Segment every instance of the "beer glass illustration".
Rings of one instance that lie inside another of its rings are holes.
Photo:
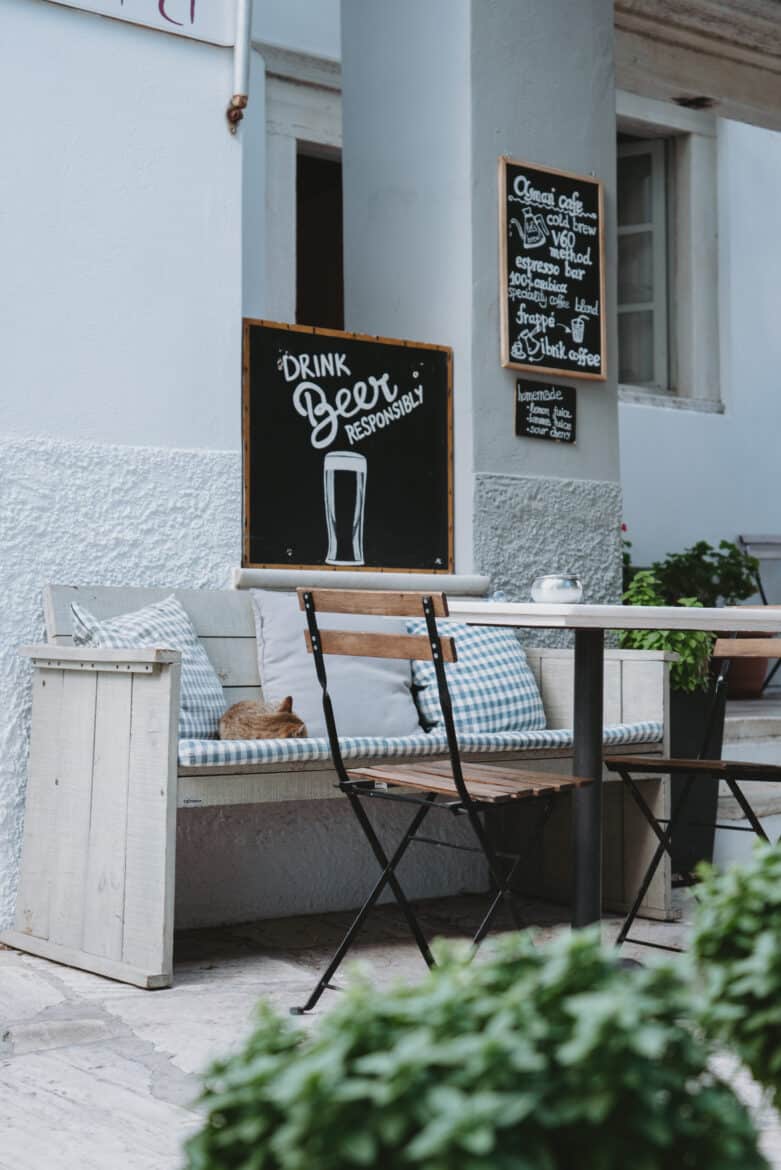
[[[332,451],[325,455],[323,468],[324,478],[324,494],[328,544],[325,563],[339,565],[360,565],[364,563],[364,516],[367,472],[367,459],[359,453]]]

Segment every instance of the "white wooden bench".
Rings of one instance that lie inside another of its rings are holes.
[[[72,646],[70,603],[76,599],[99,617],[116,616],[176,593],[193,622],[224,687],[226,704],[260,695],[254,627],[249,594],[242,591],[50,586],[43,593],[48,644],[21,650],[33,663],[33,711],[24,836],[14,928],[0,935],[1,942],[38,955],[147,988],[170,986],[173,968],[173,910],[177,808],[344,798],[334,789],[335,775],[324,762],[208,767],[179,767],[177,733],[180,665],[178,652],[162,649],[114,650]],[[636,651],[606,652],[605,724],[652,720],[667,723],[669,655]],[[649,832],[618,784],[610,786],[612,798],[605,801],[606,902],[623,908],[652,847]],[[571,651],[530,649],[527,655],[540,687],[550,728],[571,726],[573,678]],[[539,766],[561,772],[571,767],[571,751],[558,748],[497,753],[490,758],[543,761]],[[547,830],[554,843],[548,877],[548,890],[567,890],[561,860],[567,817]],[[660,871],[643,909],[653,917],[670,915],[668,866]],[[618,746],[612,751],[667,752],[664,741]],[[668,784],[651,780],[656,812],[664,816]]]

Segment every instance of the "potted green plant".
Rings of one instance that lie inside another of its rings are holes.
[[[666,604],[676,604],[681,597],[696,597],[703,606],[734,605],[746,600],[756,593],[759,562],[730,541],[722,540],[717,548],[702,540],[680,553],[669,554],[661,561],[654,562],[652,567]],[[731,663],[728,678],[728,697],[733,698],[751,698],[760,696],[769,661],[762,658],[741,658]],[[767,636],[760,633],[757,637]]]
[[[470,962],[467,948],[439,950],[440,964],[415,985],[379,990],[368,980],[352,985],[333,1009],[308,1031],[262,1006],[255,1032],[240,1052],[213,1067],[206,1077],[205,1124],[187,1145],[187,1170],[439,1170],[619,1170],[626,1169],[768,1170],[746,1109],[711,1069],[707,1047],[686,1021],[687,993],[680,976],[669,965],[626,970],[615,955],[601,948],[594,931],[582,931],[536,947],[525,933],[499,938],[491,958]]]
[[[737,1053],[759,1083],[767,1089],[776,1108],[781,1104],[781,850],[777,845],[757,844],[751,862],[719,874],[710,867],[702,867],[691,952],[695,968],[701,1022],[713,1039]]]
[[[755,593],[758,561],[724,539],[716,548],[703,540],[653,563],[650,569],[635,569],[631,564],[629,542],[624,541],[625,604],[717,606],[721,604],[734,605]],[[704,756],[720,758],[722,749],[725,694],[719,696],[717,709],[712,707],[710,683],[720,664],[709,661],[714,639],[710,634],[692,631],[628,631],[621,636],[621,647],[669,650],[679,654],[671,672],[670,752],[681,758]],[[673,837],[673,870],[680,875],[690,875],[698,861],[712,859],[718,793],[717,786],[707,779],[696,778],[687,803],[687,817]],[[728,694],[744,693],[743,661],[752,669],[757,660],[747,659],[732,662],[728,678],[733,684]],[[672,783],[673,803],[688,778],[676,776]],[[766,673],[766,664],[759,667],[758,689]]]
[[[651,569],[657,579],[666,604],[676,604],[682,597],[695,598],[705,607],[713,607],[720,604],[735,605],[757,592],[756,578],[759,562],[728,541],[722,540],[717,548],[702,540],[680,553],[668,554],[663,560],[652,563]]]

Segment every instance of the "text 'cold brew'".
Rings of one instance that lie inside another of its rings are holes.
[[[453,569],[452,402],[452,352],[449,348],[257,320],[244,320],[243,336],[244,566],[255,567],[375,569],[446,572]]]
[[[499,160],[501,357],[502,366],[528,371],[602,380],[606,378],[604,291],[603,201],[602,184],[593,178],[540,167],[504,157]]]

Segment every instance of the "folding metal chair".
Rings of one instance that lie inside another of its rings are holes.
[[[551,813],[555,795],[591,782],[584,779],[490,765],[462,763],[444,664],[457,661],[453,637],[440,637],[435,618],[449,615],[444,593],[392,592],[316,589],[298,589],[299,601],[307,616],[306,638],[322,691],[323,707],[332,758],[341,791],[345,794],[379,866],[379,876],[305,1005],[291,1010],[299,1015],[313,1008],[327,988],[368,915],[387,885],[392,891],[425,962],[432,967],[434,960],[415,912],[403,891],[395,872],[412,843],[483,853],[493,889],[490,904],[472,939],[475,948],[485,936],[502,902],[506,903],[517,929],[526,926],[511,884],[525,851],[522,847],[517,854],[495,851],[483,823],[484,815],[498,812],[510,802],[526,799],[539,801],[540,813],[530,827],[529,839],[541,831]],[[331,654],[433,661],[450,758],[447,762],[422,759],[415,763],[347,768],[343,760],[327,680],[325,656]],[[369,633],[319,629],[317,613],[325,613],[419,617],[423,613],[427,634]],[[403,803],[416,810],[405,832],[390,853],[386,852],[363,807],[363,800]],[[448,843],[419,832],[429,813],[434,810],[467,817],[477,842],[474,847]]]
[[[681,824],[687,801],[696,782],[708,779],[717,784],[723,780],[749,823],[749,827],[717,822],[714,827],[723,830],[752,832],[764,840],[768,840],[767,834],[739,785],[744,782],[759,781],[781,781],[781,765],[717,760],[702,758],[711,736],[711,725],[723,696],[731,658],[739,657],[781,657],[781,638],[753,639],[729,638],[715,640],[713,656],[722,660],[720,670],[714,684],[702,753],[695,759],[668,759],[656,757],[616,756],[605,758],[605,767],[619,775],[658,840],[658,844],[630,909],[615,940],[618,947],[625,941],[677,952],[679,948],[629,937],[629,932],[652,880],[666,852],[672,859],[672,840],[676,827]],[[685,777],[672,809],[669,819],[655,817],[633,777],[632,773],[644,775],[666,774]]]

